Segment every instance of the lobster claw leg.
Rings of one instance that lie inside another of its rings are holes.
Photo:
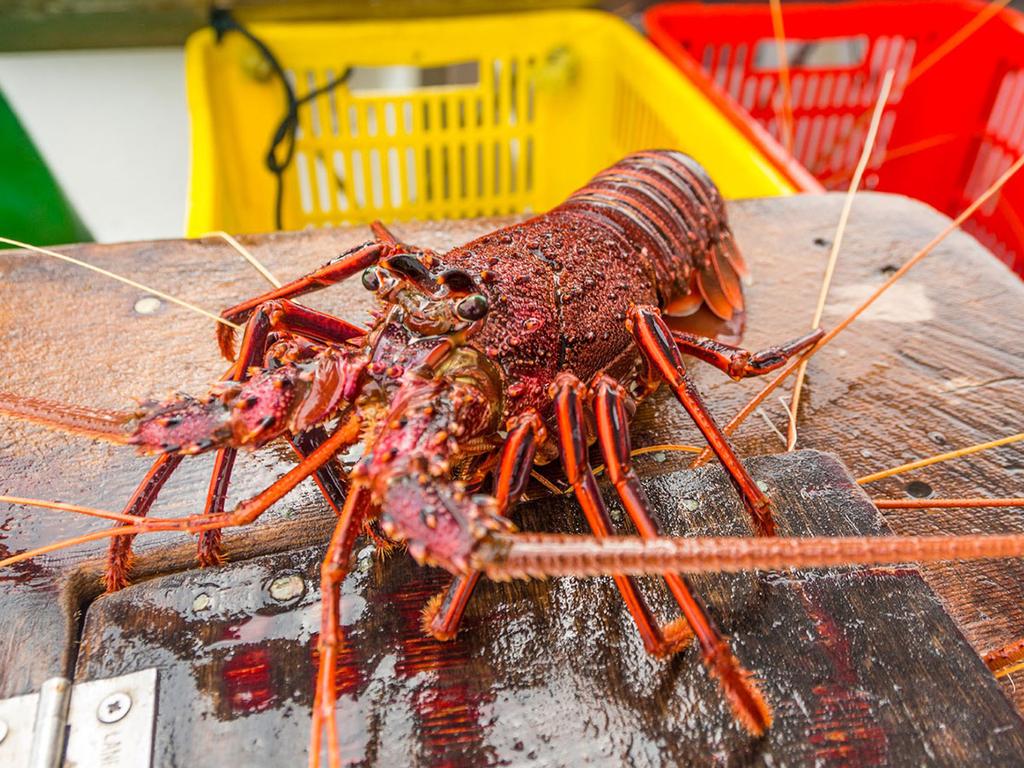
[[[506,517],[509,509],[516,504],[526,487],[537,449],[545,438],[543,422],[535,411],[530,411],[517,417],[502,448],[495,476],[494,493],[499,513]],[[456,576],[447,590],[432,598],[424,608],[422,625],[425,633],[445,642],[454,639],[473,590],[478,582],[480,574],[477,570],[470,573]]]
[[[272,301],[293,299],[337,283],[374,264],[393,250],[396,244],[391,242],[372,241],[356,247],[308,274],[265,293],[228,308],[221,313],[222,317],[235,323],[244,322],[262,305]],[[229,360],[234,360],[234,330],[230,325],[218,324],[217,331],[218,343],[223,356]],[[353,338],[365,334],[364,329],[333,317],[333,323],[346,331],[342,338]],[[375,234],[382,234],[375,229]]]
[[[776,534],[770,501],[756,484],[733,450],[728,441],[706,408],[699,394],[687,375],[680,352],[667,325],[655,307],[631,306],[627,315],[627,325],[641,351],[671,388],[722,463],[742,499],[758,534],[769,536]]]
[[[668,588],[697,639],[706,667],[720,682],[738,718],[755,735],[762,735],[771,724],[771,713],[760,691],[743,668],[686,578],[681,574],[669,572],[663,575]],[[643,539],[658,538],[659,532],[648,511],[649,505],[645,494],[631,465],[628,414],[629,397],[620,384],[601,374],[592,387],[593,402],[598,438],[608,469],[608,476],[614,485],[623,505]]]
[[[612,522],[602,498],[587,457],[583,405],[586,393],[584,385],[572,374],[564,372],[557,376],[552,388],[563,465],[566,476],[575,493],[589,525],[595,536],[606,537],[612,534]],[[677,652],[693,638],[685,622],[675,622],[663,630],[658,624],[641,592],[635,578],[615,574],[613,578],[638,628],[646,650],[654,656],[662,657]]]
[[[805,351],[815,344],[824,334],[820,328],[778,346],[770,347],[755,353],[708,338],[680,331],[672,331],[672,338],[681,351],[712,365],[737,381],[749,377],[764,375],[780,368],[791,358]]]

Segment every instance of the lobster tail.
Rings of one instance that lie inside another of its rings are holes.
[[[594,177],[587,185],[575,193],[558,209],[599,216],[648,258],[656,280],[662,305],[673,309],[677,299],[685,298],[695,286],[712,312],[726,321],[744,308],[741,280],[747,276],[747,269],[729,228],[724,203],[719,192],[702,167],[689,156],[673,151],[647,151],[633,154]],[[696,310],[695,302],[682,301],[679,314],[686,314]]]
[[[126,428],[133,417],[133,413],[90,408],[82,406],[74,406],[0,392],[0,414],[10,416],[67,432],[116,443],[126,443],[130,440]]]

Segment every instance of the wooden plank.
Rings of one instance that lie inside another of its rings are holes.
[[[695,578],[720,626],[732,636],[737,655],[756,673],[775,712],[774,726],[763,740],[752,740],[732,720],[693,646],[668,662],[648,658],[609,578],[486,585],[475,598],[464,630],[454,643],[439,643],[420,634],[420,608],[447,580],[441,572],[417,568],[406,555],[379,559],[367,547],[343,587],[344,652],[337,673],[343,693],[338,715],[348,760],[384,765],[482,765],[529,760],[542,765],[708,765],[723,762],[763,765],[909,765],[1022,764],[1024,723],[917,573],[909,568],[841,570]],[[317,547],[203,572],[193,571],[152,580],[96,601],[87,614],[77,679],[105,677],[157,666],[161,674],[156,765],[219,766],[227,761],[272,765],[300,765],[306,750],[319,604],[318,567],[324,549]],[[836,459],[808,451],[749,460],[751,471],[777,501],[783,530],[790,535],[886,533],[874,507]],[[734,491],[718,467],[647,477],[645,483],[664,529],[678,534],[748,535]],[[578,507],[564,497],[534,503],[521,509],[522,528],[581,531]]]
[[[1021,431],[1019,405],[1024,397],[1024,285],[969,237],[957,234],[910,274],[883,315],[864,318],[812,362],[801,424],[801,446],[833,450],[858,475],[941,451]],[[9,252],[0,255],[0,333],[5,390],[103,407],[123,408],[134,396],[161,395],[169,388],[198,392],[222,372],[209,321],[166,305],[153,316],[134,313],[137,291],[35,256]],[[730,208],[735,230],[754,272],[746,345],[758,348],[804,332],[817,296],[817,279],[842,202],[841,195],[735,202]],[[0,574],[0,696],[36,689],[44,678],[67,669],[76,610],[97,595],[103,547],[93,545]],[[2,491],[118,508],[144,473],[148,462],[116,447],[95,444],[4,420],[0,424],[0,474]],[[74,254],[216,309],[263,290],[266,285],[220,240],[76,246]],[[879,284],[887,272],[940,230],[946,219],[925,206],[895,196],[866,194],[858,198],[837,273],[834,303]],[[925,576],[979,652],[1021,640],[1024,623],[1024,569],[1015,561],[927,567]],[[1018,495],[1024,451],[1018,444],[869,486],[873,495],[902,496],[910,479],[925,480],[942,496]],[[312,489],[305,488],[253,530],[233,533],[227,543],[233,559],[286,550],[323,535],[330,520]],[[305,272],[368,236],[363,228],[250,237],[243,240],[282,278]],[[93,522],[49,512],[1,507],[0,552],[13,552],[99,527]],[[888,513],[889,523],[900,533],[1024,530],[1016,510]],[[638,410],[634,446],[699,440],[690,423],[670,399],[659,394]],[[196,512],[207,483],[208,462],[189,459],[164,493],[156,514]],[[442,250],[498,226],[497,220],[396,226],[404,239]],[[691,367],[715,414],[726,419],[761,385],[755,380],[736,384],[696,363]],[[184,568],[191,564],[190,543],[181,537],[140,541],[139,576]],[[287,453],[273,447],[242,460],[233,499],[244,497],[291,464]],[[335,287],[309,302],[356,320],[365,319],[366,294],[357,284]],[[736,437],[743,455],[779,452],[779,439],[757,416]],[[637,458],[640,471],[685,467],[686,455]],[[776,425],[784,428],[783,408],[773,400],[764,409]],[[1010,677],[1006,689],[1019,697],[1024,688]],[[37,649],[20,642],[28,634],[39,639]],[[830,310],[826,324],[840,316]]]

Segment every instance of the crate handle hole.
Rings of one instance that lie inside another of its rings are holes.
[[[832,70],[842,68],[855,68],[861,66],[866,60],[868,48],[868,39],[866,35],[812,40],[787,39],[786,44],[786,56],[790,68],[809,70]],[[754,53],[753,68],[760,71],[777,71],[780,65],[776,40],[772,38],[763,38],[757,42]]]
[[[471,87],[480,85],[480,66],[478,61],[465,61],[444,65],[424,67],[405,65],[373,66],[353,66],[346,86],[351,93],[356,94],[375,92],[408,92],[426,88],[449,87]]]

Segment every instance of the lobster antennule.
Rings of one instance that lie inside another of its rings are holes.
[[[71,405],[0,392],[0,414],[28,421],[59,430],[105,441],[123,444],[130,442],[130,433],[125,429],[134,417],[134,413]]]
[[[219,382],[201,399],[185,395],[160,403],[150,403],[139,420],[130,442],[146,453],[178,453],[190,455],[221,447],[257,448],[284,434],[298,434],[329,419],[344,406],[352,403],[359,391],[367,360],[363,350],[325,347],[311,357],[292,361],[272,369],[261,369],[251,378],[241,382],[231,380]]]

